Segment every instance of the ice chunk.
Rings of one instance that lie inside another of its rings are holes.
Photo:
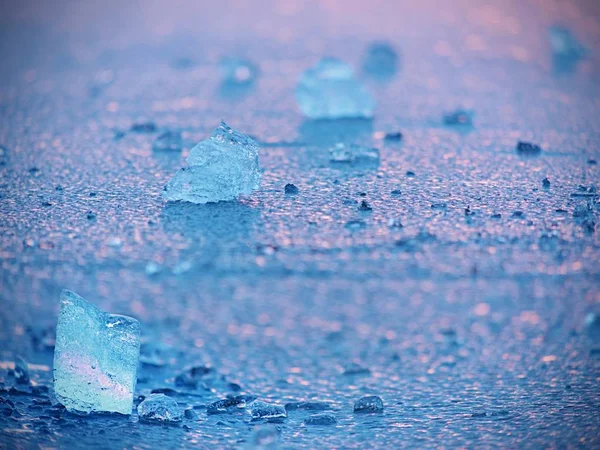
[[[258,420],[263,419],[270,420],[274,420],[287,418],[287,414],[286,409],[282,406],[271,404],[261,401],[255,401],[250,404],[248,411],[253,420]]]
[[[444,124],[448,126],[471,126],[474,114],[473,111],[469,110],[457,109],[457,110],[445,114],[443,118]]]
[[[87,413],[97,411],[114,412],[131,415],[140,347],[140,323],[135,319],[124,316],[104,313],[71,291],[63,290],[60,299],[60,310],[57,328],[54,358],[54,386],[57,399],[69,410]]]
[[[174,422],[180,422],[183,417],[183,413],[174,399],[163,394],[150,394],[143,402],[139,404],[137,409],[140,420],[147,421]]]
[[[253,402],[257,397],[250,395],[239,395],[237,396],[231,396],[225,399],[219,400],[212,403],[207,406],[207,413],[211,415],[218,414],[230,413],[242,409],[246,408],[247,404]]]
[[[15,364],[14,375],[15,379],[18,384],[29,384],[30,380],[28,365],[26,361],[22,357],[18,356],[15,359]]]
[[[159,152],[177,152],[182,149],[183,143],[182,136],[180,131],[170,131],[168,130],[159,135],[156,139],[153,144],[153,150]]]
[[[352,69],[346,63],[334,58],[323,58],[316,66],[305,71],[301,77],[295,92],[298,105],[302,113],[307,117],[315,119],[364,118],[369,118],[373,116],[375,101],[366,88],[355,79]]]
[[[334,425],[338,422],[334,415],[327,413],[321,413],[319,414],[315,414],[308,417],[305,421],[305,425],[317,425],[319,426]]]
[[[356,401],[354,405],[354,413],[365,413],[382,412],[384,408],[382,399],[377,396],[365,396]]]
[[[380,157],[378,149],[369,147],[361,146],[354,144],[347,145],[342,143],[338,143],[329,150],[330,154],[330,161],[334,163],[348,163],[356,165],[378,165]]]
[[[234,57],[226,57],[221,60],[220,64],[220,68],[223,78],[224,83],[239,84],[249,84],[253,82],[257,75],[258,70],[254,64],[246,59]]]
[[[549,37],[550,43],[553,53],[555,56],[573,59],[578,59],[584,57],[588,51],[574,36],[569,29],[556,25],[549,28]]]
[[[365,56],[363,64],[363,71],[367,74],[380,79],[387,79],[392,77],[397,72],[398,60],[398,55],[392,46],[385,42],[373,42],[369,47]]]
[[[197,144],[191,151],[187,159],[189,167],[183,168],[175,174],[163,189],[163,197],[170,201],[188,201],[194,203],[204,203],[233,200],[242,194],[249,194],[260,187],[261,175],[258,161],[259,145],[249,137],[232,129],[223,122],[214,132],[211,137]]]
[[[286,184],[284,188],[285,194],[291,195],[295,195],[298,194],[299,190],[294,184],[289,183],[287,184]]]

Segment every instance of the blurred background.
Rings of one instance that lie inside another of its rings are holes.
[[[1,3],[0,10],[0,396],[5,413],[0,419],[0,444],[20,448],[32,446],[183,447],[229,448],[266,445],[309,448],[424,447],[598,447],[600,296],[599,170],[600,148],[600,2],[592,0],[314,1],[30,1]],[[52,392],[52,359],[59,292],[69,288],[107,312],[130,314],[141,321],[144,334],[137,390],[141,396],[161,388],[199,415],[176,428],[151,427],[131,418],[98,417],[83,419],[57,413]],[[197,142],[207,137],[222,120],[261,143],[262,189],[239,201],[207,205],[165,203],[159,192]],[[312,121],[302,117],[293,93],[302,72],[326,55],[345,60],[378,103],[372,120]],[[338,425],[315,429],[304,424],[313,411],[295,410],[280,424],[255,424],[244,415],[208,416],[205,405],[232,393],[222,379],[206,381],[207,389],[183,389],[174,380],[190,366],[207,365],[247,393],[277,404],[309,400],[327,404]],[[339,142],[378,147],[381,158],[375,167],[360,169],[331,165],[328,148]],[[397,69],[385,77],[374,77],[364,68],[371,43],[384,41],[398,54]],[[353,402],[365,394],[382,396],[385,413],[369,417],[353,415]],[[17,354],[28,360],[33,385],[15,390],[11,371]],[[540,155],[525,158],[515,148],[520,140],[540,145]],[[157,144],[163,132],[180,132],[182,140],[172,147]],[[242,61],[241,80],[229,80],[231,60]],[[445,119],[458,111],[469,115],[469,126]],[[284,194],[287,182],[299,187],[297,196]],[[359,210],[364,199],[372,210]]]

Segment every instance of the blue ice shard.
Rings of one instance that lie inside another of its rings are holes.
[[[260,420],[262,419],[271,421],[274,420],[279,420],[287,418],[287,412],[285,407],[278,405],[272,404],[257,400],[257,401],[252,402],[248,408],[248,411],[252,418],[252,420]]]
[[[124,316],[104,313],[71,291],[63,290],[60,297],[60,310],[57,328],[54,358],[54,388],[57,399],[70,411],[87,413],[94,412],[114,412],[131,415],[140,348],[140,323],[135,319]]]
[[[179,422],[183,419],[184,412],[180,408],[175,400],[163,394],[151,394],[140,403],[137,409],[140,420],[145,421],[149,421],[170,422],[174,423]]]
[[[239,195],[248,194],[260,187],[261,177],[261,172],[259,168],[258,154],[260,149],[257,143],[249,137],[232,129],[223,122],[214,132],[211,137],[198,143],[191,151],[187,159],[188,167],[180,169],[163,188],[163,197],[170,201],[186,201],[194,203],[203,203],[235,200]]]
[[[346,63],[334,58],[324,58],[315,66],[305,71],[301,77],[295,92],[297,102],[300,110],[307,117],[313,119],[367,118],[372,118],[375,106],[374,99],[364,86],[355,79],[353,71]]]
[[[373,42],[367,50],[363,63],[363,72],[371,76],[382,80],[391,78],[396,74],[398,66],[398,57],[397,53],[391,45],[385,42]]]

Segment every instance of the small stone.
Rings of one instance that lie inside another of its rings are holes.
[[[547,177],[542,180],[542,186],[546,189],[550,188],[551,183],[549,179]]]
[[[156,421],[166,423],[173,423],[180,422],[183,418],[183,414],[176,401],[170,397],[163,394],[151,394],[139,405],[137,409],[140,420],[145,421]]]
[[[290,183],[286,184],[284,189],[285,193],[286,194],[290,195],[294,195],[298,194],[299,190],[294,184],[293,184]]]
[[[320,426],[326,426],[333,425],[337,424],[337,420],[335,416],[331,414],[325,413],[315,414],[308,417],[305,421],[305,425]]]
[[[183,146],[183,142],[182,135],[180,131],[168,130],[159,135],[153,143],[152,147],[154,151],[159,152],[180,152]]]
[[[53,205],[52,203],[48,201],[44,201],[43,203],[42,201],[42,206],[47,207],[49,207]]]
[[[527,142],[519,141],[516,148],[518,154],[522,156],[538,156],[542,150],[540,146],[532,143]]]
[[[395,189],[391,191],[391,195],[396,196],[398,196],[402,194],[401,190],[399,189]]]
[[[475,213],[475,212],[471,210],[470,205],[464,209],[464,213],[466,217],[470,217],[476,214]]]
[[[516,218],[522,218],[524,215],[523,211],[520,211],[518,210],[513,212],[511,217]]]
[[[345,63],[335,58],[323,58],[316,66],[305,71],[298,84],[295,93],[297,103],[302,113],[307,117],[313,119],[367,118],[371,118],[374,112],[375,102],[370,93],[355,79],[352,69]]]
[[[257,75],[258,71],[257,67],[250,61],[242,58],[232,57],[227,57],[222,59],[219,65],[224,83],[239,85],[249,84],[253,82]]]
[[[15,364],[14,375],[15,379],[18,384],[29,384],[30,380],[28,365],[26,361],[22,357],[18,356],[15,359]]]
[[[415,172],[411,171],[406,171],[406,176],[410,178],[415,177]]]
[[[501,219],[502,217],[502,215],[498,213],[496,213],[489,216],[493,219]]]
[[[358,207],[358,209],[359,211],[368,212],[372,211],[372,208],[367,201],[364,200],[363,199]]]
[[[249,412],[253,420],[259,420],[263,419],[270,420],[278,420],[282,419],[287,418],[287,414],[286,409],[282,406],[271,404],[265,402],[259,401],[255,401],[249,405]]]
[[[354,407],[354,413],[376,413],[383,412],[384,408],[382,399],[377,396],[365,396],[355,402]]]
[[[343,375],[349,376],[364,375],[370,375],[371,373],[370,369],[362,366],[356,363],[351,363],[351,364],[347,366],[344,370]]]
[[[87,219],[91,221],[95,221],[96,220],[96,216],[92,211],[88,211],[86,215]]]
[[[399,58],[397,53],[389,43],[380,41],[371,43],[368,48],[363,63],[363,72],[376,78],[385,79],[393,77],[397,72],[399,61],[398,63]]]
[[[597,165],[597,160],[593,159],[588,159],[587,163],[590,165]]]
[[[141,123],[134,123],[131,127],[131,131],[137,133],[153,133],[157,131],[157,126],[152,122],[143,122]]]
[[[386,133],[384,137],[384,140],[388,142],[398,142],[402,140],[404,135],[400,132],[389,132],[391,133]]]

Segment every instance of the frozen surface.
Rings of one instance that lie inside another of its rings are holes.
[[[102,3],[44,2],[11,15],[1,14],[0,160],[0,446],[76,448],[247,448],[258,442],[288,448],[478,448],[598,447],[600,390],[599,282],[600,88],[598,2],[514,0],[394,1],[264,2],[178,2],[144,2],[144,10],[111,0]],[[52,361],[59,292],[67,286],[102,309],[137,317],[143,326],[143,353],[133,405],[154,391],[172,397],[183,410],[192,408],[198,419],[184,417],[180,426],[164,427],[120,415],[74,416],[58,406],[52,388]],[[196,143],[208,137],[221,119],[254,139],[261,145],[262,187],[240,201],[201,205],[166,202],[160,192]],[[311,121],[301,117],[293,92],[303,71],[327,54],[348,62],[359,78],[366,49],[375,40],[387,40],[402,57],[402,69],[386,83],[361,78],[378,102],[372,120]],[[548,30],[559,21],[590,51],[571,71],[556,73]],[[243,406],[208,415],[208,404],[243,395],[286,407],[287,417],[278,423],[253,422]],[[261,71],[254,85],[223,92],[219,63],[225,55],[249,55]],[[367,170],[330,162],[329,149],[338,142],[379,148],[380,164]],[[182,152],[153,152],[153,142],[165,130],[181,130]],[[383,398],[383,414],[354,414],[354,402],[370,394]],[[475,111],[471,129],[443,124],[443,115],[458,109]],[[18,384],[11,373],[16,354],[28,361],[31,385]],[[200,365],[215,370],[197,377],[196,388],[176,384],[176,377]],[[335,414],[337,425],[304,426],[309,416],[319,413]],[[525,158],[516,153],[519,140],[541,146],[540,155]],[[155,123],[154,132],[132,132],[132,124]],[[284,193],[288,182],[298,187],[296,196]],[[358,210],[364,199],[373,210]],[[401,132],[401,140],[384,138]]]
[[[344,62],[336,58],[324,57],[313,67],[309,68],[302,74],[295,91],[297,103],[300,110],[305,116],[311,119],[369,118],[373,116],[375,104],[373,97],[365,87],[355,77],[352,68]]]
[[[71,291],[63,290],[60,297],[60,309],[57,327],[53,366],[54,380],[54,391],[57,398],[69,411],[88,413],[93,412],[115,412],[123,414],[131,414],[135,389],[140,348],[140,323],[131,317],[104,313]]]
[[[169,181],[163,189],[163,197],[170,201],[185,201],[200,204],[211,202],[226,201],[233,200],[243,194],[249,194],[260,187],[261,175],[258,157],[260,148],[254,140],[247,136],[232,129],[222,122],[209,138],[200,142],[191,150],[187,160],[188,167],[180,169]]]

